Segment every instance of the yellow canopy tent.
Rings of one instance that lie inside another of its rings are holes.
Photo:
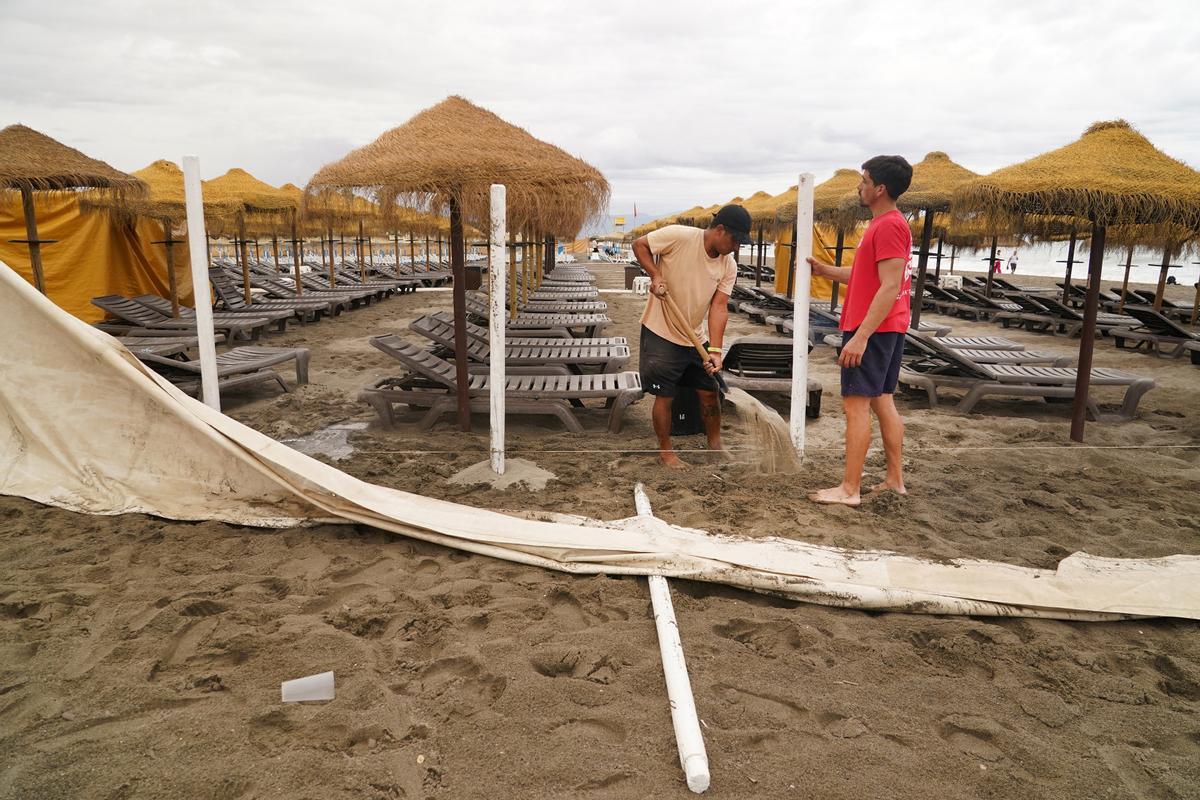
[[[82,211],[77,193],[37,193],[33,201],[36,208],[39,236],[57,243],[42,252],[43,279],[48,296],[63,309],[86,322],[97,322],[105,317],[104,312],[91,304],[90,298],[110,294],[133,296],[150,293],[165,296],[169,294],[168,274],[164,248],[151,244],[163,235],[158,223],[145,217],[128,223],[105,214]],[[0,192],[0,260],[32,283],[34,276],[27,245],[11,241],[27,238],[20,193],[15,191]],[[189,264],[185,247],[175,263],[180,276],[180,300],[185,303],[191,303]]]
[[[858,223],[864,215],[849,204],[849,199],[857,197],[857,187],[862,173],[849,169],[838,169],[832,177],[814,187],[813,257],[830,264],[845,265],[844,251],[855,249],[859,240]],[[792,278],[791,250],[794,239],[794,225],[797,213],[796,185],[777,196],[776,226],[775,287],[777,293],[790,294],[788,285]],[[831,306],[836,306],[835,284],[826,278],[813,276],[810,282],[810,296],[814,299],[830,300]]]

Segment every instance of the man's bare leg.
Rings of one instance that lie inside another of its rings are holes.
[[[860,505],[861,478],[871,437],[870,413],[872,398],[862,396],[849,395],[842,397],[846,419],[845,448],[845,465],[842,483],[838,486],[816,492],[809,495],[809,499],[819,503],[855,506]]]
[[[678,469],[686,468],[686,464],[680,460],[674,451],[670,439],[670,433],[672,418],[672,397],[655,396],[652,411],[652,422],[658,445],[660,462],[667,467]]]
[[[894,395],[889,393],[871,399],[871,408],[879,421],[886,457],[886,476],[884,481],[874,486],[871,491],[893,490],[902,495],[907,494],[903,478],[902,450],[904,431],[904,423],[894,404]]]
[[[724,450],[721,437],[721,420],[720,399],[717,392],[696,389],[699,402],[701,420],[706,435],[708,449],[712,451],[719,451]]]

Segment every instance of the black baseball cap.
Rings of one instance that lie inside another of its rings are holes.
[[[732,234],[735,241],[738,245],[750,243],[751,239],[751,231],[752,223],[750,214],[744,207],[734,204],[723,206],[712,218],[712,225],[722,225]]]

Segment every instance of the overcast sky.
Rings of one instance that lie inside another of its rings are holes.
[[[19,121],[127,171],[159,159],[197,153],[207,178],[239,165],[268,182],[304,184],[315,170],[451,94],[459,94],[601,168],[613,185],[612,213],[630,215],[636,202],[640,219],[761,190],[781,192],[804,170],[820,179],[877,153],[899,153],[914,161],[938,148],[975,171],[986,172],[1074,140],[1093,121],[1124,116],[1167,153],[1200,167],[1200,4],[1196,0],[941,2],[549,2],[208,2],[196,3],[0,0],[0,126]]]

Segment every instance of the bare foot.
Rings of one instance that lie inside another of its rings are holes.
[[[862,501],[858,492],[852,494],[848,492],[840,485],[839,486],[808,494],[808,498],[812,501],[821,504],[838,504],[853,507],[858,507]]]
[[[907,490],[903,482],[895,483],[889,480],[886,480],[875,485],[871,488],[870,493],[874,493],[891,490],[900,495],[907,495]]]
[[[685,469],[689,466],[677,456],[674,451],[660,451],[659,459],[661,464],[666,467],[673,469]]]

